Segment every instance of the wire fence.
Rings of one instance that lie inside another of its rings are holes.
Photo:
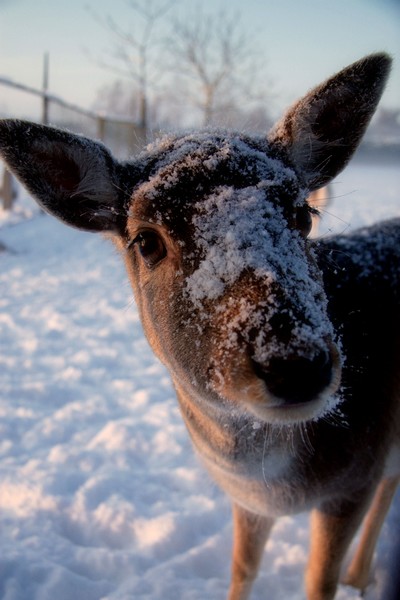
[[[138,153],[146,143],[146,133],[133,119],[116,117],[81,108],[45,91],[30,87],[0,76],[0,118],[18,118],[53,125],[103,141],[117,158],[127,158]],[[0,162],[0,195],[5,209],[11,208],[15,196],[14,192],[15,188],[11,176]]]

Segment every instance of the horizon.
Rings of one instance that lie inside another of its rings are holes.
[[[272,0],[268,3],[257,0],[249,0],[243,12],[240,0],[220,0],[217,4],[211,0],[203,0],[202,5],[208,11],[225,10],[240,16],[244,33],[254,35],[266,56],[266,73],[273,83],[268,109],[275,118],[296,99],[336,72],[367,54],[379,51],[387,51],[394,59],[391,77],[380,104],[383,108],[400,109],[400,35],[400,4],[394,0],[336,0],[334,8],[329,0],[306,0],[300,3],[293,0]],[[102,87],[110,85],[121,77],[102,68],[95,62],[112,46],[111,37],[90,15],[85,0],[71,0],[67,5],[55,4],[50,0],[0,0],[0,75],[22,84],[40,89],[42,85],[44,56],[47,51],[50,58],[49,81],[49,93],[62,98],[67,102],[89,110],[93,108]],[[128,23],[133,14],[124,0],[114,0],[112,6],[116,20]],[[4,87],[0,85],[0,110],[11,116],[20,109],[14,100],[8,107]],[[109,0],[98,0],[95,7],[98,13],[109,14]],[[188,13],[188,4],[177,1],[176,5],[181,14]],[[33,105],[32,99],[21,104]]]

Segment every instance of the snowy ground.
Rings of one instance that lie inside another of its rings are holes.
[[[146,345],[121,262],[110,244],[95,235],[76,232],[39,213],[23,192],[12,215],[0,211],[0,241],[9,249],[0,255],[0,600],[223,600],[228,583],[231,530],[229,503],[209,479],[195,457],[179,414],[168,376]],[[334,201],[328,208],[320,229],[322,234],[330,230],[340,231],[400,213],[400,179],[399,168],[356,164],[339,176],[333,188]],[[308,514],[280,519],[267,546],[262,567],[253,595],[254,600],[304,600],[302,577],[308,546]],[[394,532],[399,531],[400,503],[399,494],[382,533],[374,566],[373,579],[365,600],[379,600]],[[352,600],[358,597],[354,590],[341,587],[338,600]]]

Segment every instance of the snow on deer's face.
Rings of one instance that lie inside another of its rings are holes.
[[[326,313],[327,303],[315,262],[306,242],[311,220],[306,201],[308,191],[302,186],[294,169],[262,139],[256,140],[230,133],[206,132],[179,138],[167,138],[143,155],[141,169],[147,177],[133,192],[128,218],[129,254],[127,261],[147,335],[155,350],[170,369],[176,383],[187,382],[190,372],[190,384],[196,392],[228,405],[241,403],[266,420],[282,420],[283,405],[301,405],[301,409],[291,411],[289,419],[308,418],[321,410],[327,397],[336,387],[337,351],[333,343],[333,330]],[[300,376],[298,398],[293,390],[293,382],[277,384],[277,379],[285,378],[286,368],[272,375],[278,364],[297,365],[286,372],[289,380],[301,369],[318,379],[318,384],[303,390]]]

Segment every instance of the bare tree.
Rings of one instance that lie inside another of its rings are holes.
[[[137,87],[134,82],[121,79],[117,79],[103,86],[97,91],[97,95],[93,105],[93,109],[112,115],[131,118],[138,122],[139,108],[139,95]],[[156,88],[147,96],[146,107],[147,120],[151,125],[150,129],[153,131],[176,129],[182,126],[182,115],[177,102],[177,98],[174,89],[173,81],[170,81],[168,85],[164,86],[160,92]]]
[[[116,79],[109,83],[104,85],[97,91],[97,95],[93,105],[94,109],[108,114],[129,117],[138,121],[139,112],[138,93],[137,86],[133,82],[120,79]]]
[[[96,105],[112,112],[124,113],[135,117],[147,133],[149,124],[180,127],[189,123],[186,118],[191,106],[201,111],[203,125],[216,124],[223,126],[251,125],[252,130],[256,119],[262,126],[269,120],[266,111],[266,92],[257,88],[258,82],[266,83],[267,79],[263,74],[262,54],[257,48],[253,35],[246,34],[238,15],[215,11],[205,13],[200,6],[183,18],[174,20],[169,17],[179,0],[126,0],[133,11],[134,22],[132,27],[118,24],[113,16],[95,17],[112,36],[114,45],[109,57],[101,62],[103,66],[129,79],[129,86],[119,81],[100,90]]]
[[[185,82],[183,95],[189,97],[192,103],[201,110],[203,117],[203,124],[208,125],[221,121],[221,116],[231,112],[238,112],[238,106],[243,103],[243,97],[253,101],[266,95],[255,87],[260,75],[258,71],[261,55],[257,50],[254,40],[241,29],[239,15],[228,15],[223,12],[216,14],[205,14],[199,5],[192,17],[175,21],[173,36],[168,39],[168,45],[173,71]]]
[[[118,74],[129,78],[134,84],[134,88],[138,98],[139,125],[147,132],[149,128],[149,96],[151,90],[160,76],[158,69],[162,47],[160,43],[161,37],[157,31],[159,25],[176,0],[128,0],[128,4],[132,9],[134,16],[133,26],[121,25],[110,15],[101,17],[91,9],[91,11],[97,21],[111,33],[114,43],[113,50],[107,60],[101,60],[100,64]]]

